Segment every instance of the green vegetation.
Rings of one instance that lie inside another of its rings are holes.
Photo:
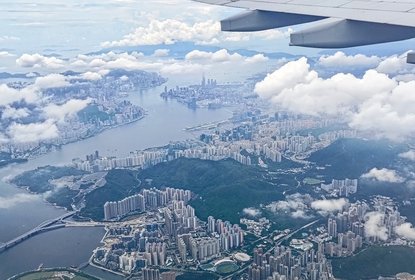
[[[45,199],[49,202],[65,208],[70,210],[72,209],[71,204],[73,203],[73,199],[79,192],[75,190],[71,190],[71,189],[64,187],[66,188],[60,188],[55,191],[49,196]]]
[[[103,205],[108,201],[116,201],[121,200],[126,197],[133,194],[140,192],[139,183],[136,177],[136,172],[128,170],[119,170],[115,169],[110,171],[109,171],[105,178],[107,183],[102,187],[95,190],[86,195],[85,199],[86,205],[81,211],[80,215],[84,217],[90,218],[94,220],[102,220],[104,217],[103,209]]]
[[[45,269],[41,271],[28,272],[12,277],[11,280],[67,280],[98,280],[98,278],[89,275],[83,272],[77,270],[69,269]]]
[[[219,278],[219,277],[211,273],[205,272],[187,272],[185,273],[180,275],[176,277],[176,280],[192,280],[196,279],[201,280],[215,280]]]
[[[89,105],[85,108],[78,112],[78,116],[82,122],[87,122],[99,120],[100,121],[105,121],[109,120],[111,116],[105,112],[99,110],[98,106],[94,104],[93,105]]]
[[[143,181],[147,179],[152,179],[152,186],[157,187],[169,186],[188,189],[199,195],[199,198],[191,202],[200,218],[205,219],[210,215],[236,223],[239,222],[240,212],[245,208],[277,200],[283,199],[283,192],[287,189],[287,185],[292,185],[293,180],[282,174],[281,178],[275,178],[270,182],[266,177],[266,173],[258,167],[248,166],[244,166],[232,160],[214,161],[207,161],[195,159],[179,159],[174,161],[160,164],[154,167],[144,170],[139,174],[139,178]]]
[[[336,278],[345,279],[376,279],[380,276],[392,276],[398,273],[403,272],[415,273],[415,249],[413,248],[401,246],[388,246],[384,247],[378,246],[371,247],[352,257],[335,259],[332,260],[333,272]]]
[[[373,195],[381,195],[390,197],[402,201],[414,196],[415,192],[415,189],[409,187],[404,183],[399,183],[379,182],[364,180],[360,180],[360,186],[357,193],[356,198],[359,199],[365,199]],[[407,213],[413,217],[414,213]]]
[[[395,162],[398,154],[404,150],[404,146],[394,145],[387,141],[370,141],[359,139],[342,139],[333,143],[332,145],[314,153],[310,156],[309,160],[316,163],[319,166],[325,166],[325,170],[316,170],[315,173],[325,175],[327,179],[331,180],[333,178],[339,179],[350,178],[357,178],[371,169],[376,167],[379,168],[391,168]]]
[[[271,221],[274,222],[273,227],[272,225],[272,230],[284,230],[288,228],[299,228],[305,225],[310,222],[313,217],[311,217],[313,216],[301,218],[303,217],[294,218],[291,214],[282,212],[274,212],[267,210],[263,210],[263,215]]]
[[[216,272],[222,275],[225,275],[230,274],[238,270],[239,268],[239,267],[236,263],[229,261],[230,262],[226,262],[216,265],[215,268]]]
[[[48,191],[53,191],[54,187],[49,181],[53,179],[58,179],[67,176],[79,176],[85,174],[85,172],[79,170],[71,167],[64,167],[46,166],[44,167],[40,167],[34,170],[27,171],[15,177],[11,182],[16,185],[22,187],[27,187],[31,192],[40,193],[44,193]]]
[[[71,206],[73,199],[79,192],[79,191],[69,189],[68,187],[58,188],[51,183],[50,184],[50,180],[57,179],[68,176],[80,176],[86,173],[71,167],[64,167],[47,166],[43,167],[40,167],[34,170],[24,172],[10,181],[20,187],[26,187],[32,192],[42,194],[48,192],[52,193],[45,199],[49,202],[68,209],[72,209]]]
[[[321,180],[307,177],[307,179],[306,177],[303,181],[303,184],[310,185],[317,185],[323,182]]]
[[[296,168],[300,168],[304,166],[304,165],[285,158],[283,158],[281,162],[274,162],[268,159],[265,160],[266,165],[267,164],[269,172],[270,171],[285,171],[288,169]]]
[[[317,137],[321,134],[329,132],[343,129],[347,129],[350,128],[346,125],[342,124],[336,124],[326,127],[309,129],[305,129],[298,132],[299,135],[306,136],[310,134],[316,137]]]

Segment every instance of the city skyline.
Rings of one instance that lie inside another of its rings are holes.
[[[373,46],[323,50],[288,46],[290,35],[311,26],[306,24],[257,32],[222,32],[220,20],[236,15],[240,10],[184,0],[93,0],[72,2],[8,0],[0,4],[0,166],[0,279],[20,280],[24,275],[45,278],[164,280],[319,280],[384,278],[398,280],[414,277],[415,241],[415,65],[406,64],[406,57],[414,45],[415,39]]]

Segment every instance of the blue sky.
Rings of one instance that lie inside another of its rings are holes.
[[[216,22],[222,18],[235,14],[239,10],[226,8],[210,6],[186,0],[173,0],[165,1],[161,0],[149,1],[125,0],[55,1],[41,0],[34,1],[14,0],[0,3],[0,49],[9,51],[19,55],[23,53],[49,53],[58,52],[64,56],[76,53],[84,53],[100,49],[102,42],[120,40],[123,36],[132,32],[139,27],[146,27],[155,19],[162,21],[172,19],[192,25],[196,23],[211,20]],[[281,37],[274,40],[260,40],[218,44],[232,48],[243,48],[258,49],[266,51],[276,51],[308,53],[313,51],[288,47],[288,41],[286,37]],[[281,31],[286,32],[287,28]]]

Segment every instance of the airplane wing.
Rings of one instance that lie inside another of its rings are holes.
[[[317,24],[306,29],[291,34],[290,45],[321,48],[341,48],[389,42],[415,38],[415,0],[196,0],[194,1],[210,4],[246,9],[246,12],[224,20],[221,23],[223,31],[233,31],[238,32],[263,30],[317,21]]]

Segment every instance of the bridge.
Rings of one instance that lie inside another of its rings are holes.
[[[48,220],[42,223],[36,227],[29,231],[5,243],[0,244],[0,253],[15,246],[28,239],[40,233],[56,229],[65,227],[65,224],[60,224],[54,225],[54,224],[72,216],[77,212],[73,211],[65,214],[56,218]]]

